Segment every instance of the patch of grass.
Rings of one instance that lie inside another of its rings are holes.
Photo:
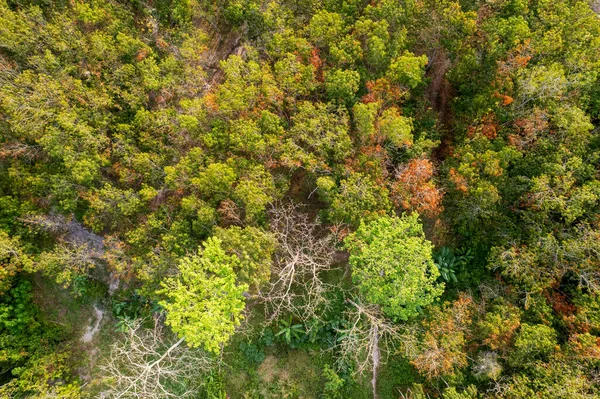
[[[95,370],[102,355],[108,352],[109,347],[118,336],[114,331],[115,321],[112,317],[107,296],[107,286],[95,279],[86,279],[78,282],[78,287],[63,288],[53,280],[37,274],[31,277],[34,297],[34,301],[39,308],[46,323],[60,326],[65,336],[64,347],[69,349],[71,356],[69,363],[73,371],[84,381],[88,382],[85,388],[85,392],[90,397],[98,397],[100,390],[96,381],[88,380],[94,376],[102,375]],[[100,329],[90,343],[82,343],[81,338],[89,324],[95,322],[94,304],[104,309],[103,319],[100,325]]]
[[[378,394],[381,399],[387,399],[398,398],[398,393],[401,389],[403,391],[411,387],[415,383],[423,382],[423,379],[417,372],[407,359],[397,356],[389,358],[388,362],[380,367],[378,378]]]
[[[266,399],[273,398],[319,398],[323,390],[324,380],[322,375],[323,357],[319,352],[309,349],[293,349],[282,343],[276,344],[271,328],[262,329],[262,310],[254,309],[254,313],[248,323],[250,328],[248,334],[237,334],[227,348],[224,359],[227,366],[223,373],[227,393],[231,399],[262,398]]]
[[[68,289],[64,289],[53,280],[39,275],[34,275],[32,278],[34,300],[36,304],[40,309],[46,322],[61,326],[69,337],[76,337],[81,335],[85,330],[87,321],[94,313],[92,303],[82,303],[87,301],[77,297]]]

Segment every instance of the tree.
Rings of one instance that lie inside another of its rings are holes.
[[[473,137],[465,139],[462,145],[454,151],[453,161],[449,161],[449,188],[446,196],[445,207],[453,221],[456,232],[469,237],[474,246],[477,241],[483,246],[490,241],[490,235],[494,235],[496,231],[502,229],[509,222],[497,223],[501,218],[505,217],[505,208],[499,207],[503,199],[504,189],[516,189],[515,185],[510,186],[510,176],[506,171],[515,160],[522,156],[517,150],[509,146],[496,145],[481,132],[473,132]]]
[[[490,255],[488,268],[500,270],[503,276],[516,283],[525,290],[526,294],[540,292],[555,283],[560,282],[567,274],[572,274],[579,279],[579,285],[593,292],[600,290],[600,274],[598,270],[599,259],[598,257],[600,232],[594,227],[583,223],[575,227],[538,237],[529,243],[521,245],[513,245],[507,248],[503,247],[493,247]]]
[[[376,21],[369,18],[361,18],[354,24],[354,37],[362,44],[363,60],[371,72],[383,71],[389,62],[389,56],[390,50],[396,50],[394,47],[394,41],[390,41],[390,32],[388,20],[382,19]],[[401,46],[402,39],[400,39],[398,45]]]
[[[430,379],[454,374],[457,370],[467,366],[467,358],[466,345],[474,311],[473,299],[462,293],[459,298],[452,303],[445,303],[443,307],[434,307],[430,308],[426,319],[421,322],[422,330],[417,335],[402,341],[411,342],[417,341],[416,345],[403,345],[404,352],[411,362],[419,372]],[[408,333],[404,335],[409,337]]]
[[[256,290],[270,280],[272,259],[277,242],[273,234],[264,231],[258,228],[250,226],[242,228],[236,226],[232,226],[226,229],[220,227],[216,227],[214,236],[222,241],[221,245],[224,251],[229,255],[233,254],[239,258],[239,266],[235,271],[238,281],[248,284],[252,288]]]
[[[183,344],[184,338],[178,339],[164,327],[161,320],[157,319],[151,321],[153,326],[149,327],[145,326],[144,320],[137,319],[126,322],[125,331],[120,339],[111,345],[110,352],[101,367],[102,373],[102,383],[106,388],[103,392],[104,397],[111,398],[151,399],[176,398],[197,398],[202,384],[202,379],[217,363],[205,352],[199,349],[189,348]]]
[[[250,60],[246,61],[238,55],[232,55],[224,61],[221,61],[221,65],[226,77],[225,81],[216,88],[215,96],[205,96],[204,99],[207,103],[209,110],[217,112],[224,117],[234,119],[239,112],[253,108],[259,100],[264,83],[263,78],[267,81],[273,82],[274,80],[266,68],[262,69],[260,64],[254,60]],[[274,99],[280,97],[281,93],[275,93]],[[279,89],[275,89],[272,91],[279,91]]]
[[[305,65],[298,61],[296,55],[288,53],[285,57],[275,63],[274,68],[275,74],[275,78],[278,82],[280,87],[292,101],[299,97],[309,94],[315,88],[315,68],[311,65]]]
[[[341,163],[350,153],[352,143],[349,134],[349,119],[346,111],[342,108],[335,109],[330,105],[322,103],[312,103],[304,100],[297,105],[298,109],[292,120],[292,126],[286,134],[287,138],[283,144],[280,157],[283,165],[290,167],[303,167],[311,171],[330,170],[332,166]]]
[[[9,289],[12,284],[12,278],[23,269],[31,268],[33,263],[29,256],[23,252],[20,240],[16,237],[11,237],[0,229],[0,295]]]
[[[332,269],[335,251],[334,243],[334,236],[321,231],[320,222],[311,220],[305,213],[301,213],[298,206],[291,204],[282,204],[274,207],[270,213],[270,227],[277,241],[277,248],[271,270],[271,283],[267,288],[259,293],[259,297],[265,302],[269,321],[275,320],[284,314],[289,313],[304,323],[312,319],[320,319],[329,304],[327,293],[334,289],[335,284],[326,282],[323,274]]]
[[[56,347],[55,352],[51,352],[44,354],[38,354],[32,358],[27,367],[19,367],[14,370],[15,378],[0,387],[0,395],[9,398],[19,398],[24,397],[34,399],[59,398],[68,399],[81,399],[81,395],[80,386],[73,377],[73,371],[69,365],[69,353],[61,351]]]
[[[396,147],[410,147],[413,142],[413,137],[412,132],[413,128],[411,119],[400,115],[398,108],[392,107],[383,111],[378,121],[380,141],[387,140]]]
[[[355,93],[357,92],[359,88],[360,76],[358,72],[351,70],[345,70],[337,69],[325,72],[325,88],[330,99],[335,101],[351,103],[354,98]]]
[[[329,12],[325,10],[319,10],[312,18],[308,27],[308,31],[311,38],[312,42],[322,47],[326,47],[337,41],[345,32],[344,22],[342,16],[336,13]]]
[[[239,264],[239,259],[234,255],[227,255],[221,246],[222,242],[217,238],[209,238],[204,245],[204,249],[199,249],[198,254],[182,258],[179,264],[179,275],[165,280],[162,284],[164,288],[161,292],[168,298],[160,303],[167,312],[166,324],[192,347],[203,347],[207,352],[218,353],[234,332],[235,328],[239,325],[243,317],[241,313],[245,308],[244,292],[248,290],[248,285],[243,283],[237,284],[234,270]]]
[[[595,380],[597,380],[596,374],[576,364],[571,364],[557,359],[548,363],[538,362],[532,363],[529,373],[518,373],[496,382],[488,394],[492,397],[503,399],[525,399],[534,397],[549,398],[559,398],[590,399],[597,398],[599,392]]]
[[[433,174],[433,164],[428,159],[416,159],[410,161],[408,164],[398,167],[396,171],[396,182],[392,188],[392,195],[399,205],[408,210],[415,211],[428,217],[436,217],[442,210],[442,194],[441,190],[437,188],[432,180]]]
[[[240,178],[233,192],[233,197],[238,203],[244,207],[245,215],[244,213],[246,223],[256,223],[263,217],[268,204],[275,200],[277,194],[272,175],[266,171],[262,165],[255,166],[245,162],[239,162],[238,168],[245,170],[244,176]]]
[[[392,61],[388,71],[388,76],[392,82],[401,84],[411,88],[415,88],[423,80],[425,72],[424,67],[429,63],[426,55],[416,56],[409,52],[405,52],[404,54],[396,58]]]
[[[54,277],[57,283],[62,284],[64,288],[68,287],[76,277],[88,276],[91,269],[95,267],[100,258],[88,244],[72,245],[59,244],[51,251],[47,251],[40,254],[32,270],[40,271],[46,275]]]
[[[385,315],[397,320],[407,320],[418,313],[419,309],[430,304],[442,294],[444,287],[443,283],[435,283],[440,274],[434,263],[432,253],[433,245],[425,238],[417,213],[400,217],[383,216],[368,222],[362,221],[357,231],[347,236],[343,243],[350,253],[349,262],[352,268],[353,280],[366,301],[371,304],[379,305]]]
[[[382,361],[381,349],[384,349],[384,357],[391,353],[401,335],[399,327],[386,318],[377,305],[367,304],[348,299],[349,307],[345,314],[346,324],[338,330],[338,336],[336,348],[339,352],[338,363],[350,362],[354,365],[356,373],[363,374],[370,371],[372,375],[371,381],[373,397],[377,399],[377,387],[378,369]]]
[[[364,103],[360,102],[355,104],[352,110],[355,125],[355,129],[358,136],[359,141],[364,144],[369,143],[373,138],[375,130],[375,122],[380,106],[380,104],[376,102]]]
[[[8,377],[0,387],[0,397],[13,398],[23,397],[40,399],[56,397],[74,399],[80,398],[79,386],[75,378],[70,359],[72,355],[61,346],[65,343],[65,330],[57,323],[50,323],[35,302],[32,284],[21,277],[16,279],[12,288],[0,296],[0,373]]]
[[[521,324],[520,317],[520,312],[518,308],[509,304],[495,304],[492,308],[478,324],[479,334],[483,339],[483,343],[493,350],[505,354],[508,350],[514,337],[515,333]]]
[[[389,193],[386,187],[379,184],[368,175],[356,172],[352,172],[348,177],[341,180],[338,187],[330,186],[323,186],[323,193],[330,202],[330,204],[327,214],[329,221],[335,223],[346,223],[356,227],[360,223],[361,219],[369,220],[377,217],[390,211],[392,205],[389,197]]]
[[[511,354],[510,359],[510,364],[516,367],[522,367],[538,359],[546,359],[556,347],[557,343],[556,332],[550,327],[542,324],[534,325],[523,323],[518,333],[515,338],[514,346],[514,350]]]
[[[133,365],[124,357],[114,364],[137,393],[145,397],[175,395],[223,397],[219,372],[211,372],[212,383],[199,387],[203,376],[182,371],[183,380],[163,374],[158,384],[145,377],[179,363],[176,356],[213,356],[226,347],[234,359],[258,360],[274,334],[248,334],[246,347],[232,339],[242,321],[246,299],[265,312],[266,324],[275,322],[288,342],[309,340],[314,351],[330,349],[339,358],[339,378],[328,372],[332,389],[347,397],[357,396],[351,371],[372,372],[373,396],[386,355],[398,355],[423,376],[418,382],[390,379],[378,388],[414,387],[406,397],[599,398],[600,266],[600,35],[600,0],[177,0],[95,1],[0,0],[0,385],[0,397],[76,396],[79,389],[68,364],[80,360],[64,349],[77,331],[78,301],[67,300],[65,286],[75,281],[88,302],[105,290],[115,300],[135,289],[144,298],[143,309],[158,301],[168,309],[155,350],[152,328],[135,328],[139,346],[120,339],[115,357],[138,353]],[[453,275],[443,249],[438,264],[442,279],[483,294],[477,306],[468,306],[464,295],[437,307],[442,288],[417,216],[400,216],[400,212],[418,212],[431,240],[441,247],[468,250],[474,258]],[[244,366],[227,369],[229,396],[269,396],[255,373],[238,379]],[[311,396],[280,379],[281,396]],[[274,204],[283,194],[294,203],[309,202],[308,207]],[[350,234],[341,253],[337,240]],[[396,374],[396,363],[385,372]]]
[[[469,385],[465,390],[459,393],[453,386],[445,390],[443,396],[444,399],[477,399],[480,397],[476,387],[473,385]]]

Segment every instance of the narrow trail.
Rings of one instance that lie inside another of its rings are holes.
[[[88,325],[85,332],[81,338],[81,342],[86,343],[90,343],[93,339],[100,329],[102,321],[103,320],[105,311],[100,309],[94,304],[94,310],[95,320],[93,324]],[[89,323],[92,323],[92,319],[90,319]]]
[[[432,80],[426,92],[433,109],[438,113],[439,126],[441,133],[441,144],[434,150],[433,155],[434,160],[441,161],[447,157],[450,153],[449,151],[452,145],[454,139],[453,116],[450,103],[454,95],[452,86],[446,77],[446,75],[451,66],[451,62],[446,52],[442,47],[435,51],[433,56],[430,61],[430,66],[427,71],[427,76]]]
[[[246,53],[243,44],[244,32],[230,32],[226,34],[219,33],[213,30],[208,26],[199,23],[200,28],[207,32],[214,32],[208,39],[207,49],[203,55],[201,63],[202,67],[207,74],[205,92],[208,92],[222,82],[224,77],[224,73],[220,67],[220,62],[232,55],[237,55],[242,56]]]

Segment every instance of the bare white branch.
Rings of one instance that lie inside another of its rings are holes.
[[[291,314],[305,323],[311,319],[317,319],[329,305],[326,293],[335,286],[323,281],[323,273],[331,270],[335,253],[335,236],[322,228],[318,221],[312,221],[308,215],[300,212],[297,205],[288,204],[275,206],[270,213],[270,222],[271,228],[278,242],[278,246],[272,271],[272,278],[269,287],[264,291],[259,292],[258,296],[266,304],[267,321],[272,322],[284,314]]]
[[[103,383],[108,387],[102,394],[103,398],[153,399],[164,398],[195,398],[199,396],[199,389],[202,375],[210,371],[217,362],[200,349],[191,349],[183,345],[185,338],[178,338],[168,331],[160,320],[154,320],[154,328],[145,328],[142,320],[135,320],[128,323],[126,331],[122,340],[112,345],[110,354],[101,368],[103,375]]]
[[[378,368],[382,361],[382,352],[385,357],[393,351],[400,335],[399,327],[386,318],[376,305],[365,305],[349,299],[347,301],[351,306],[346,313],[347,327],[338,331],[341,338],[337,346],[339,353],[338,363],[352,362],[356,367],[356,372],[361,375],[371,371],[372,375],[371,380],[374,398],[377,397],[376,389]]]

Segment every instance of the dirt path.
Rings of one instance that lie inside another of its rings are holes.
[[[220,66],[220,61],[227,59],[231,55],[236,55],[243,56],[245,51],[242,42],[243,42],[244,32],[238,33],[234,31],[224,34],[220,33],[209,27],[200,24],[200,27],[206,32],[214,32],[209,38],[207,45],[207,49],[202,56],[201,64],[207,75],[207,83],[205,91],[208,92],[223,80],[223,72]]]
[[[441,138],[441,143],[434,151],[433,158],[442,161],[448,154],[454,139],[453,116],[450,103],[453,97],[453,89],[450,83],[446,78],[446,74],[450,68],[451,62],[446,52],[442,47],[434,51],[434,55],[430,61],[430,66],[427,72],[427,76],[431,78],[431,82],[427,90],[427,95],[433,108],[437,113],[440,124]]]
[[[94,304],[94,310],[95,320],[92,324],[92,317],[89,321],[90,324],[87,327],[85,332],[81,338],[81,342],[86,343],[90,343],[93,339],[100,329],[101,325],[104,316],[105,310],[100,309]]]

